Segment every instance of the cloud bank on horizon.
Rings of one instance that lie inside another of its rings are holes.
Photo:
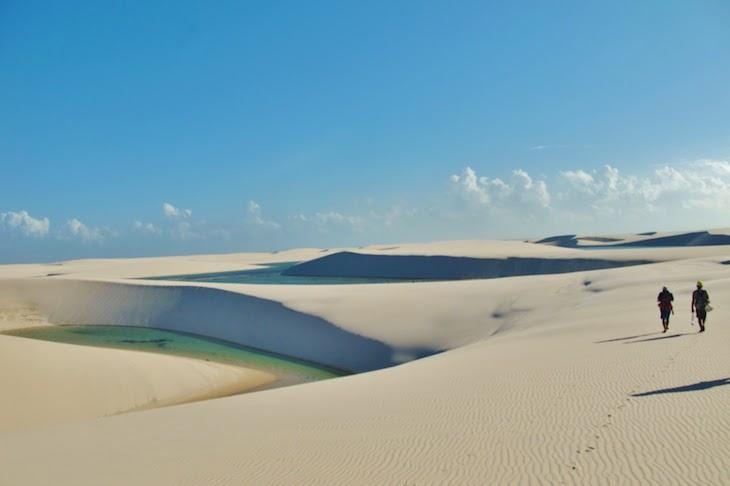
[[[657,168],[648,176],[624,175],[610,165],[589,171],[579,169],[559,172],[551,187],[543,180],[534,180],[524,170],[514,170],[509,180],[480,176],[469,166],[459,175],[452,175],[451,180],[460,195],[495,214],[503,210],[527,218],[549,214],[576,221],[577,229],[596,230],[595,225],[585,224],[591,222],[604,226],[611,218],[622,217],[651,226],[668,224],[665,218],[676,218],[677,223],[688,225],[697,220],[722,224],[730,205],[730,162],[719,160],[698,160],[682,165]]]
[[[379,205],[367,198],[357,212],[348,213],[329,208],[309,214],[294,211],[276,216],[267,215],[259,201],[249,200],[240,212],[240,220],[215,225],[193,216],[193,211],[163,201],[160,212],[128,222],[107,222],[100,226],[91,226],[74,216],[61,225],[53,225],[47,216],[30,214],[26,209],[0,211],[0,236],[20,249],[25,241],[34,240],[25,259],[47,260],[59,251],[59,241],[66,252],[79,257],[90,255],[127,256],[123,248],[133,241],[138,254],[259,250],[311,245],[323,247],[368,244],[382,242],[469,238],[531,238],[560,233],[604,233],[649,230],[671,230],[728,226],[727,216],[730,212],[730,160],[697,160],[689,163],[662,166],[645,176],[624,174],[611,165],[589,170],[579,169],[560,171],[550,176],[535,177],[519,168],[503,178],[480,174],[470,165],[448,178],[448,190],[406,203]],[[44,254],[44,241],[48,243],[48,258]]]

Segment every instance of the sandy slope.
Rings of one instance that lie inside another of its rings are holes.
[[[727,302],[730,298],[729,247],[658,250],[664,263],[608,270],[492,280],[388,285],[299,287],[228,285],[195,286],[167,302],[173,309],[206,302],[195,294],[225,289],[224,307],[243,299],[285,318],[289,330],[300,325],[337,341],[357,335],[381,343],[394,353],[418,347],[452,350],[392,368],[328,381],[49,428],[42,427],[0,434],[0,484],[99,484],[181,484],[730,484],[730,364]],[[699,336],[689,324],[689,294],[696,279],[703,278],[716,309],[710,314],[707,333]],[[655,300],[661,285],[668,285],[678,300],[670,332],[661,335]],[[164,317],[151,305],[128,316],[144,322]],[[105,288],[106,295],[125,295],[120,282]],[[132,293],[162,292],[156,284],[146,284]],[[237,322],[224,310],[215,315],[233,325]],[[251,299],[280,304],[294,313],[285,315],[278,307]],[[652,249],[630,250],[625,255],[648,254]],[[69,318],[84,319],[84,313],[59,313]],[[125,310],[119,302],[109,318]],[[270,333],[285,329],[271,321]],[[99,264],[92,273],[104,274],[104,264]]]
[[[127,411],[168,405],[233,394],[274,381],[274,376],[263,372],[202,361],[141,352],[85,347],[5,336],[0,336],[0,388],[4,397],[0,402],[0,431],[62,423],[112,415]]]
[[[65,276],[84,277],[101,277],[105,278],[122,277],[132,278],[243,270],[254,268],[259,264],[305,260],[328,254],[338,250],[304,249],[265,253],[240,253],[217,255],[197,255],[147,258],[105,259],[88,259],[39,264],[0,265],[1,270],[0,278],[35,277],[61,277]]]
[[[8,330],[39,326],[46,326],[51,324],[47,321],[47,316],[35,309],[31,308],[15,303],[14,305],[6,306],[0,306],[0,332]]]

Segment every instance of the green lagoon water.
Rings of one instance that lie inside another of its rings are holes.
[[[327,379],[345,375],[349,373],[293,358],[224,341],[191,334],[143,327],[111,326],[45,326],[8,331],[3,334],[21,337],[80,345],[126,349],[174,355],[212,361],[259,370],[275,374],[280,379],[265,388],[272,388]]]

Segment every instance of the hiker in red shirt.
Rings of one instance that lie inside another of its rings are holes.
[[[669,324],[670,314],[673,314],[673,307],[672,303],[674,299],[672,293],[668,291],[667,287],[663,287],[657,298],[658,304],[660,311],[660,316],[662,321],[664,334],[668,330]]]

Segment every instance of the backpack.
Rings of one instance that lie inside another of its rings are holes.
[[[671,292],[667,291],[665,292],[663,292],[659,295],[661,296],[659,300],[664,301],[671,302],[674,300],[673,295]]]
[[[668,291],[662,291],[658,296],[657,300],[658,300],[660,308],[665,309],[671,309],[672,307],[673,295]]]

